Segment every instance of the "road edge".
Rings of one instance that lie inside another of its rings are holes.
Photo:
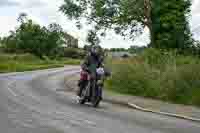
[[[182,115],[178,114],[163,112],[150,109],[141,107],[131,102],[124,101],[120,100],[105,98],[103,98],[103,101],[106,102],[114,104],[117,104],[122,106],[126,106],[126,107],[141,111],[146,112],[148,112],[164,116],[174,117],[175,118],[187,120],[195,122],[199,122],[200,124],[200,119],[192,117]],[[67,84],[68,81],[70,81],[70,78],[71,78],[75,75],[79,73],[80,72],[77,72],[73,74],[72,73],[71,77],[67,77],[66,79],[65,77],[65,86],[70,87]],[[70,88],[72,88],[71,85]],[[67,78],[67,82],[66,80]]]
[[[191,121],[200,122],[200,119],[195,118],[182,115],[170,113],[163,112],[147,109],[148,108],[143,108],[132,103],[127,103],[127,105],[135,109],[140,110],[145,112],[149,112],[158,114],[167,116],[174,117],[181,119],[190,120]]]

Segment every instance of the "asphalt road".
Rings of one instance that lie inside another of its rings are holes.
[[[150,113],[142,112],[119,106],[106,103],[102,103],[99,109],[92,108],[89,104],[82,106],[77,104],[75,100],[75,95],[69,93],[65,93],[61,91],[64,87],[63,83],[65,75],[69,76],[77,71],[77,68],[71,67],[67,67],[65,68],[55,69],[21,73],[4,74],[0,74],[0,133],[200,133],[200,123],[193,122],[169,117],[162,116]]]

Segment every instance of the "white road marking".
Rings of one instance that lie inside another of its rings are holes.
[[[17,96],[13,90],[9,88],[8,89],[10,93],[12,93],[13,96],[17,97]]]
[[[17,94],[11,89],[16,82],[17,81],[13,81],[8,84],[8,89],[11,94],[16,97],[17,97]]]
[[[88,123],[87,124],[95,126],[97,124],[93,122],[88,120],[84,120],[84,122]]]

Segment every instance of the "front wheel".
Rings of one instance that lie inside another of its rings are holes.
[[[95,107],[98,107],[102,99],[102,88],[98,86],[98,89],[96,91],[96,96],[93,102],[92,101],[93,107],[97,108]]]

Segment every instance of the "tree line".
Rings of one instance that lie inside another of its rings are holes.
[[[11,31],[9,35],[0,39],[0,45],[2,49],[4,52],[15,53],[31,53],[41,58],[41,59],[45,57],[53,58],[66,56],[77,57],[83,56],[78,49],[78,39],[77,39],[65,32],[64,31],[60,25],[55,23],[49,24],[46,28],[45,26],[41,26],[30,19],[28,17],[25,13],[21,13],[18,19],[19,25],[16,29]]]

